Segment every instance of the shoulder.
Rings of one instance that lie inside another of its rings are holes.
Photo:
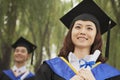
[[[113,76],[120,75],[120,71],[118,70],[114,67],[109,65],[110,64],[103,63],[101,64],[100,64],[94,68],[92,70],[93,74],[97,76],[99,75],[100,77],[100,75],[104,78],[108,78]],[[104,74],[104,75],[103,76],[103,74]]]
[[[55,66],[60,66],[58,65],[60,62],[60,58],[58,57],[57,57],[47,60],[44,61],[43,64],[42,63],[37,71],[37,74],[42,74],[40,75],[45,74],[53,74],[55,72],[51,69],[55,68]]]
[[[118,70],[114,67],[110,65],[105,63],[102,63],[100,64],[94,68],[92,69],[95,70],[101,70],[107,72],[116,73],[120,73],[120,71]]]
[[[55,57],[55,58],[50,59],[43,62],[43,65],[42,63],[36,73],[35,80],[42,80],[40,79],[45,80],[66,80],[64,79],[58,75],[56,74],[54,70],[55,66],[57,66],[56,68],[58,69],[58,68],[57,64],[58,66],[59,61],[59,57]],[[49,64],[48,65],[48,63],[49,63]]]
[[[43,64],[41,64],[37,71],[35,75],[35,80],[42,80],[40,79],[45,80],[51,80],[51,77],[53,72],[49,66],[46,62],[43,62]]]
[[[118,70],[114,67],[108,64],[104,63],[103,63],[99,65],[98,64],[97,68],[108,71],[108,70],[114,72],[112,71],[119,72],[119,70]]]
[[[61,60],[60,57],[57,57],[44,61],[45,62],[57,63],[58,62]]]
[[[12,70],[8,69],[9,70],[3,70],[0,74],[7,75],[8,74],[12,74]]]
[[[38,74],[50,72],[52,72],[51,68],[50,67],[47,63],[48,62],[44,61],[43,64],[42,63],[37,71]],[[49,61],[51,60],[46,60]]]
[[[60,62],[61,61],[60,57],[54,57],[56,58],[52,58],[48,60],[45,60],[43,63],[40,67],[41,68],[44,70],[45,69],[51,68],[48,66],[52,65],[51,66]]]
[[[7,75],[6,73],[8,72],[9,74],[10,70],[4,70],[0,72],[0,80],[10,80],[10,79]]]

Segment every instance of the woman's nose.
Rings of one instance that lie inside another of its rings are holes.
[[[86,32],[85,28],[81,28],[80,33],[80,34],[84,34],[85,36]]]

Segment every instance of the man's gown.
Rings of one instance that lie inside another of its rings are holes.
[[[25,74],[21,74],[21,75],[16,77],[12,71],[13,70],[5,70],[1,72],[0,75],[0,80],[22,80],[20,79],[22,76],[23,75]],[[29,73],[25,78],[24,80],[32,80],[32,78],[34,75],[34,73],[33,75],[30,71]]]

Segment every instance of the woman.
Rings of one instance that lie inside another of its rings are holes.
[[[104,33],[106,28],[105,28],[107,21],[106,22],[104,21],[106,18],[110,21],[110,17],[106,17],[105,13],[101,12],[96,4],[91,0],[85,0],[67,14],[61,18],[61,20],[69,29],[68,33],[65,38],[63,46],[60,51],[59,55],[60,56],[49,60],[44,61],[44,62],[40,67],[36,74],[36,80],[103,80],[120,75],[120,72],[116,69],[109,65],[105,63],[106,59],[102,57],[101,51],[102,52],[101,47],[102,49],[102,44],[101,33],[103,34]],[[113,26],[115,25],[113,21],[111,19],[112,23],[112,27]],[[103,25],[104,28],[101,28],[102,25]],[[68,24],[70,23],[71,25]],[[99,30],[101,29],[101,31]],[[97,12],[99,13],[96,13]]]
[[[30,72],[27,68],[27,64],[26,63],[30,57],[31,56],[30,52],[31,54],[35,49],[37,47],[22,37],[20,37],[12,46],[14,49],[14,57],[13,55],[14,59],[14,65],[11,69],[7,70],[4,70],[0,75],[0,80],[30,80],[30,78],[34,76],[34,74]]]

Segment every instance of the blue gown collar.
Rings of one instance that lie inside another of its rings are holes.
[[[72,69],[68,66],[69,65],[64,62],[66,61],[64,61],[59,57],[58,57],[45,61],[50,67],[53,71],[54,72],[58,75],[65,79],[66,80],[70,80],[70,78],[71,78],[75,75],[76,75],[75,71],[72,70],[74,69]],[[92,69],[91,70],[96,80],[105,80],[105,79],[119,75],[120,75],[120,71],[109,65],[105,63],[101,63],[99,64]]]
[[[21,75],[16,77],[12,71],[13,70],[4,70],[3,72],[12,80],[20,80],[20,79],[23,74],[21,74]],[[28,78],[34,76],[31,72],[25,77]]]
[[[45,61],[56,74],[60,76],[66,80],[70,80],[70,78],[72,78],[75,74],[75,73],[63,60],[59,57],[55,57],[57,58],[54,58],[50,60]]]

